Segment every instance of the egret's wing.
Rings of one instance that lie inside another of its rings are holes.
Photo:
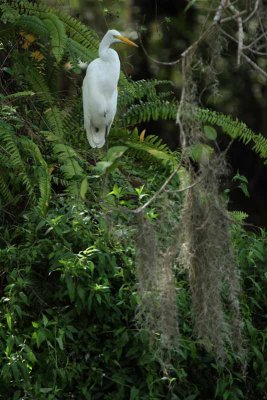
[[[84,127],[86,131],[87,138],[91,147],[95,148],[96,147],[100,148],[104,146],[105,142],[105,135],[106,131],[104,126],[98,121],[99,105],[100,101],[98,92],[97,87],[97,77],[98,73],[97,70],[98,64],[96,60],[88,66],[86,75],[83,82],[83,103],[84,123]]]
[[[116,112],[117,102],[117,80],[114,81],[113,73],[109,66],[100,59],[96,59],[88,66],[86,75],[83,82],[83,99],[84,121],[84,125],[89,143],[93,147],[103,147],[105,143],[105,139],[109,131]]]

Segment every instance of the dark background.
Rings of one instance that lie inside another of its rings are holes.
[[[143,45],[151,57],[163,61],[175,61],[185,49],[197,39],[207,18],[214,15],[218,1],[196,1],[194,6],[185,11],[188,1],[148,0],[81,0],[63,1],[59,2],[55,0],[49,2],[65,9],[96,30],[101,38],[107,29],[118,29],[135,40],[137,30],[141,33]],[[244,61],[237,67],[237,51],[235,43],[227,41],[224,37],[215,38],[201,46],[198,55],[203,73],[196,72],[198,79],[198,101],[201,106],[211,108],[242,120],[255,132],[259,132],[266,136],[267,128],[267,98],[266,81]],[[230,173],[227,185],[230,189],[230,199],[229,208],[235,210],[243,210],[249,214],[249,222],[259,226],[267,226],[266,198],[267,194],[266,190],[267,177],[264,162],[248,147],[236,141],[231,147],[228,154]],[[175,85],[174,92],[179,99],[182,83],[180,65],[172,66],[166,66],[155,63],[148,58],[141,47],[136,51],[122,46],[116,46],[121,58],[123,71],[134,80],[152,78],[172,80]],[[147,133],[159,135],[173,150],[179,146],[179,134],[178,127],[169,122],[159,122],[146,125]],[[247,177],[250,197],[246,197],[231,178],[238,172]],[[226,147],[229,140],[222,134],[219,140],[219,145],[222,149]],[[255,56],[253,60],[266,67],[266,57],[260,57]],[[214,50],[213,46],[217,46],[218,57],[215,61],[211,59],[211,54]],[[229,25],[229,32],[234,35],[237,28],[235,22]],[[266,4],[263,4],[263,11],[266,12]],[[215,76],[211,77],[216,70]]]

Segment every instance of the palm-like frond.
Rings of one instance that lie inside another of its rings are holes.
[[[34,188],[30,179],[28,175],[26,165],[24,161],[21,156],[18,145],[18,140],[13,129],[11,125],[0,121],[0,135],[2,146],[4,151],[7,155],[9,159],[11,168],[19,177],[21,181],[26,189],[30,197],[35,197],[34,192]],[[6,195],[8,193],[5,191]]]

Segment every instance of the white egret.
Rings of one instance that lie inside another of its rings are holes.
[[[116,51],[110,48],[111,43],[123,42],[130,45],[138,47],[138,46],[115,30],[109,30],[105,35],[102,40],[99,47],[99,58],[95,59],[88,65],[86,75],[83,81],[83,100],[84,126],[90,146],[94,148],[100,148],[104,146],[107,137],[115,115],[117,107],[117,95],[118,97],[117,87],[120,71],[120,62],[119,57]]]

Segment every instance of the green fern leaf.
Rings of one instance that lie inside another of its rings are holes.
[[[24,30],[29,33],[32,33],[43,38],[49,36],[49,30],[48,28],[41,19],[34,15],[21,15],[19,19],[16,21],[16,25],[20,28]]]
[[[0,120],[0,137],[2,145],[5,151],[8,155],[12,169],[17,173],[21,181],[26,188],[29,195],[34,198],[35,197],[34,193],[34,189],[27,173],[26,166],[23,161],[19,150],[17,140],[13,128],[9,125]]]
[[[129,105],[134,103],[136,100],[140,100],[144,98],[148,101],[154,101],[158,100],[159,95],[156,90],[157,86],[166,86],[166,85],[170,86],[172,82],[165,80],[140,80],[138,81],[126,81],[121,82],[118,99],[118,106],[119,110],[124,108]]]
[[[30,86],[30,87],[37,96],[41,99],[44,104],[48,104],[52,105],[54,102],[53,96],[52,96],[45,79],[44,75],[32,65],[31,64],[25,65],[22,63],[18,67],[20,71],[23,75],[26,81]]]
[[[32,91],[22,91],[20,92],[13,93],[11,94],[6,96],[0,97],[0,101],[3,102],[11,101],[25,97],[30,97],[34,95],[35,93]]]
[[[60,62],[63,56],[65,50],[66,42],[67,39],[64,25],[56,15],[51,13],[47,13],[45,14],[45,18],[43,21],[48,30],[50,35],[52,48],[52,52],[55,58],[58,63]]]
[[[177,111],[177,102],[171,102],[164,100],[158,100],[151,102],[146,102],[138,104],[132,106],[121,116],[120,121],[121,126],[130,126],[138,124],[143,122],[147,122],[151,120],[155,120],[162,119],[162,120],[175,119]]]
[[[44,114],[45,122],[46,120],[48,130],[52,131],[58,138],[63,138],[64,134],[63,121],[60,110],[55,106],[53,106],[45,111]]]
[[[36,177],[38,181],[39,188],[40,194],[37,205],[37,208],[42,215],[45,215],[46,213],[50,197],[51,189],[51,181],[48,166],[42,155],[42,154],[38,146],[31,140],[26,137],[21,137],[20,142],[23,148],[23,151],[31,156],[35,161],[35,163],[38,167],[36,174]]]
[[[60,169],[64,177],[65,185],[67,186],[67,190],[71,195],[76,197],[80,197],[81,191],[81,184],[85,176],[84,171],[79,162],[79,157],[74,148],[66,144],[59,141],[58,137],[50,132],[46,133],[47,138],[52,144],[53,152],[58,161],[60,165]]]
[[[14,198],[10,190],[6,181],[2,175],[7,172],[0,169],[0,194],[3,200],[8,204],[12,204],[14,200]]]
[[[96,51],[99,43],[98,38],[95,32],[87,27],[76,19],[66,14],[61,10],[48,7],[43,4],[34,4],[26,0],[15,0],[11,2],[12,8],[16,9],[20,14],[27,15],[34,15],[41,18],[43,20],[47,18],[48,14],[52,14],[58,17],[58,18],[64,25],[66,31],[69,37],[78,43],[86,47]]]
[[[261,158],[266,159],[267,157],[267,139],[260,134],[255,134],[252,130],[248,128],[246,124],[236,119],[235,120],[229,116],[213,111],[207,109],[203,109],[197,108],[195,115],[200,121],[221,127],[224,133],[228,134],[232,139],[236,139],[240,140],[245,144],[253,143],[252,148]]]
[[[97,55],[96,51],[89,48],[70,38],[68,38],[67,43],[67,52],[70,56],[72,62],[77,63],[79,59],[84,60],[86,60],[86,62],[89,62],[96,58],[96,54]]]
[[[99,41],[97,36],[95,32],[86,26],[76,19],[57,10],[53,10],[61,20],[64,24],[69,37],[74,41],[84,46],[84,47],[92,49],[96,53],[99,45]]]
[[[230,214],[230,215],[235,221],[239,222],[243,222],[246,219],[248,218],[248,214],[246,212],[240,211],[232,211],[228,213]]]
[[[178,161],[176,154],[172,152],[166,144],[164,144],[160,138],[154,135],[150,135],[145,137],[144,141],[140,141],[140,139],[136,128],[132,133],[129,139],[124,142],[134,155],[135,155],[150,162],[153,161],[161,161],[162,165],[167,166],[172,168],[176,166]]]

